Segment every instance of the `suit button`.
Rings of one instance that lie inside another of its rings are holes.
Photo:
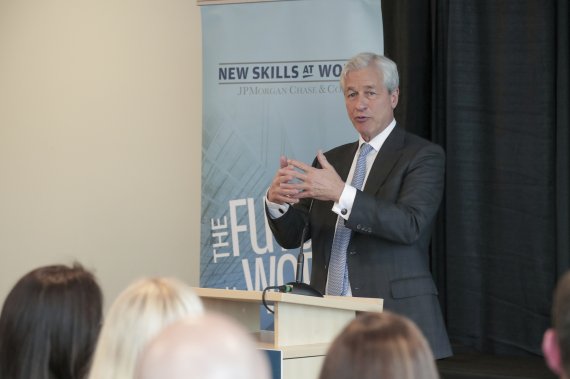
[[[351,255],[355,255],[358,253],[355,251],[350,251],[349,254]]]
[[[359,223],[357,226],[357,230],[361,230],[362,228],[362,227]]]
[[[347,213],[347,209],[343,208],[341,211],[342,216],[343,215],[346,215]]]

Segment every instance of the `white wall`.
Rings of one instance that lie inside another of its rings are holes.
[[[40,265],[78,261],[95,272],[104,291],[107,307],[122,288],[135,278],[144,275],[174,275],[193,285],[199,284],[199,254],[202,91],[201,86],[201,39],[200,10],[195,0],[0,0],[0,298],[2,302],[15,281],[26,272]]]

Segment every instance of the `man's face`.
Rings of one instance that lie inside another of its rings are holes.
[[[383,83],[383,79],[382,74],[372,67],[368,67],[363,69],[349,72],[345,78],[345,86],[344,93],[347,112],[355,128],[365,141],[369,141],[383,131],[390,123],[394,119],[393,111],[398,102],[399,89],[395,89],[390,95]]]

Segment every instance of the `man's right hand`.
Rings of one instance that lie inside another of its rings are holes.
[[[286,203],[293,204],[298,202],[300,200],[289,197],[292,195],[296,195],[298,191],[293,189],[285,189],[281,187],[281,183],[286,183],[296,178],[291,174],[294,170],[294,166],[288,166],[287,157],[281,155],[280,160],[280,168],[277,172],[272,182],[267,194],[267,200],[274,203],[282,205]]]

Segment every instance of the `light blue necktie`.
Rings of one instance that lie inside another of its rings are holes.
[[[347,248],[351,237],[351,230],[344,226],[344,219],[339,216],[337,221],[335,234],[331,251],[331,255],[329,267],[328,280],[328,295],[345,296],[348,291],[348,271],[346,261]],[[361,190],[364,179],[366,175],[366,156],[372,149],[371,145],[364,143],[361,147],[351,184],[356,189]]]

